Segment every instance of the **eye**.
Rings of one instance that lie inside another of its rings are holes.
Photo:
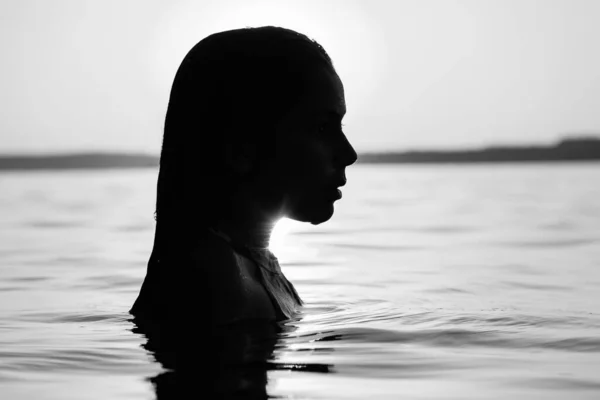
[[[319,125],[318,130],[319,133],[324,133],[331,130],[335,127],[333,123],[329,122],[322,123],[324,124]],[[337,128],[335,132],[342,132],[343,128],[346,124],[340,123]]]

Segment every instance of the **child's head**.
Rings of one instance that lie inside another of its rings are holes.
[[[282,28],[269,26],[233,30],[210,35],[192,48],[181,63],[173,84],[166,118],[158,184],[157,217],[158,224],[195,226],[212,224],[228,211],[232,198],[240,187],[251,188],[262,208],[276,217],[284,216],[317,224],[331,218],[338,187],[345,183],[344,169],[358,157],[341,130],[341,119],[346,111],[343,87],[328,55],[319,44],[296,32]]]

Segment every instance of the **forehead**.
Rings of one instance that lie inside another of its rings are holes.
[[[325,68],[321,68],[307,76],[304,95],[298,104],[300,111],[313,115],[334,116],[336,115],[342,118],[346,112],[346,106],[344,90],[342,82],[336,73]]]

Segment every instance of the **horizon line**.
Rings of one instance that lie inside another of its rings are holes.
[[[506,149],[547,148],[555,147],[564,142],[579,141],[600,141],[600,134],[583,134],[581,135],[568,135],[552,142],[520,144],[501,143],[478,146],[464,146],[448,148],[418,148],[414,147],[401,149],[399,148],[393,150],[387,149],[381,149],[357,150],[358,154],[368,155],[410,153],[433,152],[437,153],[456,152],[482,151],[501,148]],[[55,157],[93,155],[141,156],[142,157],[160,157],[160,152],[156,153],[144,151],[104,149],[95,150],[89,149],[83,149],[79,150],[31,151],[0,152],[0,157],[5,158],[17,157],[24,158]]]

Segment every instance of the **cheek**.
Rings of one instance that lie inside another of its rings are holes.
[[[323,179],[328,172],[329,167],[327,147],[317,141],[302,140],[291,144],[290,148],[280,154],[286,154],[282,159],[282,168],[286,173],[288,179],[299,182],[317,182]]]

